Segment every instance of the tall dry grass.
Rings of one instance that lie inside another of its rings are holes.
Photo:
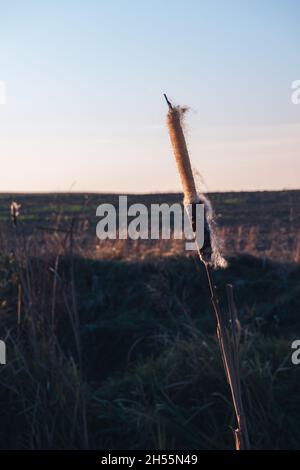
[[[48,250],[41,250],[40,240],[38,234],[26,237],[18,214],[14,213],[12,236],[6,249],[8,266],[11,273],[16,298],[16,309],[11,312],[9,318],[1,318],[0,323],[1,330],[5,329],[9,359],[0,374],[0,382],[2,402],[7,403],[11,423],[7,424],[7,437],[3,436],[2,448],[44,449],[67,448],[89,449],[89,436],[87,422],[87,387],[82,360],[82,352],[75,280],[72,229],[59,242],[55,239],[55,251],[53,241],[49,243]],[[15,440],[11,440],[13,435],[10,427],[15,422],[23,428],[18,430]],[[62,274],[61,258],[68,259],[66,276]],[[65,327],[65,338],[61,333]]]

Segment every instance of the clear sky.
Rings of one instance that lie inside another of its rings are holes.
[[[0,139],[1,173],[0,191],[36,191],[159,192],[180,190],[180,183],[165,126],[166,105],[162,96],[163,91],[175,102],[192,107],[187,119],[188,142],[193,165],[201,174],[208,191],[300,188],[300,106],[291,103],[291,83],[300,78],[300,0],[197,0],[84,0],[0,1],[0,80],[6,81],[7,103],[0,105]]]

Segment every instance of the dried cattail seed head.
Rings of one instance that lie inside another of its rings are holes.
[[[173,107],[168,98],[164,95],[168,105],[169,109],[167,116],[167,124],[171,142],[182,184],[184,196],[184,204],[192,204],[191,222],[194,233],[196,230],[196,206],[199,202],[204,204],[204,241],[203,246],[199,249],[199,253],[203,262],[211,264],[215,266],[226,267],[226,262],[220,253],[214,228],[214,224],[211,204],[207,197],[197,192],[196,186],[192,170],[188,151],[182,127],[183,121],[183,117],[188,108],[179,106]]]
[[[174,153],[178,169],[182,184],[184,196],[184,203],[194,203],[198,202],[198,198],[194,180],[190,162],[189,156],[185,139],[182,128],[182,118],[187,109],[186,107],[170,107],[167,116],[167,122],[170,138]]]

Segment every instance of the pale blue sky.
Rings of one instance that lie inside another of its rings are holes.
[[[202,174],[208,190],[275,189],[299,187],[300,159],[300,105],[291,104],[291,82],[300,78],[300,4],[298,0],[276,0],[144,1],[114,0],[8,1],[0,1],[0,80],[5,80],[7,87],[7,104],[0,106],[1,191],[48,191],[52,190],[138,192],[180,190],[180,183],[172,156],[165,124],[166,106],[162,96],[163,91],[177,103],[189,105],[192,109],[187,119],[188,140],[193,165]]]

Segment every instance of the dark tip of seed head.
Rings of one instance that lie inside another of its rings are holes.
[[[170,110],[174,109],[173,108],[171,103],[168,99],[166,94],[164,93],[163,95],[167,103]]]

